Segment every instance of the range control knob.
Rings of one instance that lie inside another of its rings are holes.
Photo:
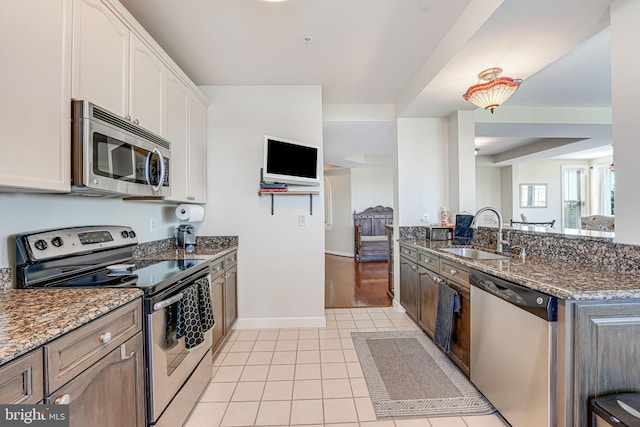
[[[39,239],[41,240],[37,240],[34,244],[35,248],[39,250],[43,250],[47,249],[48,246],[45,240]]]
[[[128,236],[128,232],[125,230],[124,229],[121,233],[121,235],[123,238],[127,238]]]
[[[130,238],[134,238],[136,237],[136,233],[132,230],[128,232],[128,234]]]
[[[52,244],[56,247],[60,247],[63,245],[63,241],[62,238],[58,237],[54,237],[51,241]]]

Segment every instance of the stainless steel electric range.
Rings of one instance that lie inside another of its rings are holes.
[[[201,259],[135,260],[132,254],[138,242],[136,234],[132,228],[124,226],[88,226],[32,232],[15,236],[15,267],[17,288],[54,288],[133,287],[143,290],[145,358],[147,400],[146,411],[149,426],[180,426],[185,421],[208,382],[212,365],[211,349],[213,333],[204,329],[213,323],[212,313],[206,311],[211,307],[209,268],[207,260]],[[194,340],[191,333],[185,335],[181,331],[190,320],[187,315],[194,310],[193,304],[199,305],[195,309],[212,315]]]

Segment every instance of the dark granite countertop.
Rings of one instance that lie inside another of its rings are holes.
[[[0,364],[5,363],[99,317],[141,296],[142,292],[137,289],[13,289],[0,291]]]
[[[235,244],[230,246],[197,246],[195,250],[191,252],[187,252],[183,249],[172,249],[142,256],[136,259],[155,260],[200,258],[214,260],[229,253],[238,248]]]
[[[439,250],[443,247],[452,246],[450,242],[439,242],[404,240],[399,240],[400,243],[407,244],[439,256],[452,259],[463,265],[525,286],[567,300],[635,299],[640,297],[640,276],[627,273],[617,273],[609,270],[592,267],[587,265],[560,261],[548,258],[528,256],[524,262],[518,256],[512,256],[507,260],[476,260],[465,258]]]

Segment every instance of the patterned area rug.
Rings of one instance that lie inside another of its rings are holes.
[[[376,332],[366,333],[352,332],[352,337],[372,400],[375,411],[378,418],[394,417],[424,417],[482,415],[493,413],[495,409],[446,356],[423,332],[412,331],[410,332]]]

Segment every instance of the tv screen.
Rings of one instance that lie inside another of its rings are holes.
[[[263,180],[269,182],[277,182],[306,185],[315,185],[319,184],[318,171],[318,147],[311,145],[280,138],[265,136],[265,160],[263,170]]]

